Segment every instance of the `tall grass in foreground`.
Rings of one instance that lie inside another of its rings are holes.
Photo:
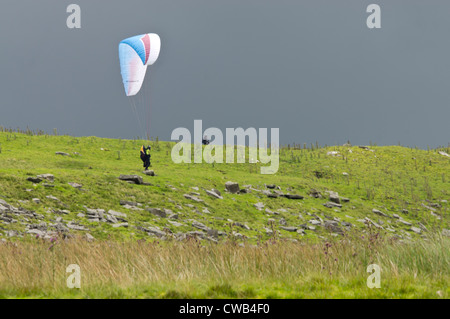
[[[347,239],[319,244],[299,243],[275,240],[256,245],[239,246],[232,242],[217,244],[204,244],[194,239],[184,242],[90,242],[80,238],[53,242],[38,240],[0,243],[0,297],[126,297],[179,298],[183,297],[200,298],[217,297],[266,298],[333,297],[449,297],[450,242],[449,238],[435,237],[431,239],[407,243],[389,242],[376,238]],[[81,268],[81,289],[68,289],[65,282],[70,274],[65,272],[68,264],[78,264]],[[367,289],[367,265],[377,263],[382,269],[380,289]]]

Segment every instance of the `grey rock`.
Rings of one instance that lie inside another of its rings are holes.
[[[111,210],[110,211],[109,209],[108,214],[113,216],[116,217],[127,218],[127,214],[124,213]]]
[[[180,227],[185,225],[184,224],[177,222],[176,221],[168,220],[168,222],[172,225],[176,227]]]
[[[43,174],[36,176],[39,178],[44,179],[50,182],[54,182],[54,175],[52,174]]]
[[[82,187],[82,185],[74,182],[69,182],[68,184],[73,187],[77,189],[81,189]]]
[[[309,195],[312,197],[317,198],[322,198],[322,197],[321,193],[317,190],[316,189],[312,189],[309,191]]]
[[[248,225],[237,222],[233,223],[234,226],[237,226],[243,228],[247,230],[250,230],[250,227]]]
[[[254,208],[255,206],[258,210],[262,210],[263,209],[265,205],[263,203],[259,202],[255,204],[254,203]]]
[[[28,177],[27,180],[28,181],[35,183],[38,183],[42,182],[43,179],[38,177]]]
[[[340,228],[337,221],[332,221],[326,220],[324,224],[325,228],[331,231],[331,232],[343,234],[344,233],[342,229],[343,228]]]
[[[215,192],[211,190],[205,190],[206,193],[210,196],[214,198],[220,199],[224,199],[223,198],[220,194],[218,194]]]
[[[155,176],[155,172],[152,170],[147,170],[143,171],[143,175],[144,174],[148,176]]]
[[[70,221],[67,225],[68,228],[74,230],[83,231],[87,231],[90,230],[82,225],[78,225],[71,222]]]
[[[197,221],[194,221],[192,224],[193,227],[206,231],[209,229],[207,226]]]
[[[218,230],[212,229],[208,229],[207,231],[207,235],[210,237],[215,238],[215,239],[219,237],[219,233]]]
[[[296,232],[298,228],[297,227],[289,226],[280,226],[280,230],[281,229],[291,232]]]
[[[118,221],[116,217],[110,215],[106,215],[106,221],[114,224],[118,223]]]
[[[443,229],[442,231],[442,235],[448,237],[450,237],[450,229]]]
[[[31,230],[27,230],[26,233],[29,234],[35,235],[42,238],[46,236],[46,232],[38,229],[29,229]]]
[[[155,227],[148,227],[150,228],[146,229],[147,233],[154,235],[156,235],[158,237],[162,237],[166,235],[165,232],[162,231]]]
[[[55,155],[68,156],[70,156],[70,154],[63,152],[58,152],[60,151],[56,152],[55,151]]]
[[[338,204],[334,202],[329,202],[325,203],[322,205],[328,208],[340,208],[343,206],[340,204]]]
[[[143,178],[141,176],[137,175],[125,175],[121,174],[119,177],[119,179],[123,181],[127,181],[132,182],[136,184],[143,184]]]
[[[329,191],[329,200],[334,203],[338,204],[342,203],[340,201],[340,198],[337,192]]]
[[[240,191],[239,184],[235,182],[234,182],[229,181],[225,183],[225,187],[227,191],[233,194],[237,194]]]
[[[130,201],[122,200],[120,200],[120,205],[125,206],[125,205],[132,206],[138,206],[138,203]]]
[[[198,202],[203,202],[203,200],[195,196],[187,194],[184,194],[184,196],[187,200],[188,199]]]
[[[365,217],[364,221],[371,224],[377,228],[380,229],[384,229],[383,226],[380,225],[373,221],[367,217]]]
[[[411,231],[416,232],[414,233],[420,234],[421,233],[421,229],[416,227],[412,226],[410,230]]]
[[[302,195],[294,194],[285,194],[281,196],[284,196],[285,198],[297,200],[299,199],[303,199],[304,197]]]
[[[412,224],[411,223],[406,221],[402,219],[400,219],[397,221],[403,224],[408,226],[412,226]]]
[[[166,218],[167,215],[166,212],[158,208],[147,208],[146,210],[155,215],[163,218]]]
[[[372,209],[372,212],[380,216],[386,217],[390,217],[388,215],[384,213],[377,209]]]
[[[341,222],[342,226],[347,227],[352,227],[352,224],[348,222],[343,221]]]
[[[39,198],[33,198],[32,201],[36,204],[40,204],[40,202],[41,202]]]

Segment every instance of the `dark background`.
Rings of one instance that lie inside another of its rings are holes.
[[[151,108],[151,135],[169,141],[172,130],[178,127],[192,128],[194,119],[202,119],[204,128],[215,126],[223,130],[227,127],[280,127],[280,144],[295,143],[343,144],[349,140],[354,144],[376,143],[380,145],[400,144],[425,148],[449,144],[450,48],[449,1],[409,1],[311,0],[307,1],[231,0],[211,0],[105,1],[7,0],[0,3],[0,126],[40,129],[51,133],[55,127],[59,133],[81,136],[92,135],[117,138],[133,138],[141,133],[123,90],[118,58],[118,43],[126,37],[151,32],[159,34],[162,41],[161,53],[157,62],[149,68],[146,80],[149,97],[143,102]],[[366,27],[366,8],[371,2],[381,5],[381,29],[371,30]],[[68,29],[66,8],[71,2],[81,6],[81,29]]]

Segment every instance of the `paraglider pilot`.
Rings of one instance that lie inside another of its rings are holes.
[[[202,140],[202,144],[204,145],[208,145],[210,142],[208,139],[207,135],[205,135]]]
[[[149,146],[145,147],[143,144],[140,151],[140,157],[143,162],[143,168],[144,166],[145,170],[148,170],[148,167],[151,165],[150,162],[151,155],[150,154],[151,147]]]

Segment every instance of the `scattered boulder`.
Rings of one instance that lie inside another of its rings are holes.
[[[255,204],[254,203],[254,208],[255,206],[258,210],[262,210],[263,209],[265,205],[263,203],[259,202]]]
[[[281,229],[291,232],[296,232],[298,228],[293,226],[280,226],[280,230]]]
[[[134,183],[135,184],[139,184],[137,185],[143,184],[143,178],[141,176],[135,175],[125,175],[121,174],[119,177],[120,180]]]
[[[198,202],[203,202],[203,200],[195,196],[187,194],[184,194],[184,196],[187,200],[188,199]]]
[[[83,231],[87,231],[90,230],[82,225],[79,225],[71,222],[70,221],[67,225],[68,228],[74,230]]]
[[[207,226],[197,221],[193,221],[192,224],[193,227],[206,231],[210,230],[209,229]]]
[[[326,202],[328,203],[324,203],[323,205],[328,208],[342,208],[342,206],[343,205],[332,202]]]
[[[28,177],[27,180],[28,181],[35,183],[38,183],[42,182],[43,179],[38,177]]]
[[[144,173],[143,174],[150,176],[155,176],[155,172],[152,170],[146,170],[142,172]]]
[[[448,237],[450,237],[450,229],[443,229],[442,231],[442,235]]]
[[[220,193],[218,194],[212,190],[205,190],[206,193],[210,196],[214,198],[220,199],[224,199],[223,198],[220,194]]]
[[[36,204],[40,204],[40,202],[41,202],[39,198],[33,198],[32,201]]]
[[[235,182],[234,182],[229,181],[225,183],[225,187],[227,191],[233,194],[237,194],[240,191],[239,184]]]
[[[315,189],[311,189],[309,193],[310,196],[316,198],[322,198],[322,197],[321,193],[317,190]]]
[[[140,203],[130,201],[122,200],[120,200],[120,205],[125,206],[125,205],[132,206],[138,206],[139,204]]]
[[[71,182],[68,183],[68,184],[73,187],[77,189],[81,189],[82,187],[82,185],[77,183]]]
[[[146,210],[155,215],[163,218],[166,218],[167,215],[166,212],[158,208],[147,208]]]
[[[299,200],[297,199],[301,199],[305,198],[301,195],[295,194],[285,194],[281,196],[285,196],[283,197],[290,199],[294,199]]]
[[[380,216],[386,217],[390,217],[388,215],[384,213],[377,209],[372,209],[372,212]]]
[[[450,157],[450,155],[447,153],[443,151],[442,151],[437,152],[441,155],[448,157]]]
[[[334,233],[344,234],[342,233],[344,233],[342,229],[343,228],[340,228],[337,221],[333,221],[327,220],[324,224],[325,228],[329,230]]]
[[[110,215],[115,216],[113,217],[127,218],[127,214],[124,213],[111,210],[109,210],[108,213]]]
[[[158,237],[162,237],[166,235],[166,233],[162,231],[155,227],[150,227],[147,229],[143,229],[150,235],[156,235]]]
[[[412,226],[412,224],[411,223],[404,220],[403,219],[399,219],[398,221],[403,224],[407,226]]]
[[[48,196],[45,197],[47,198],[55,201],[59,201],[60,200],[56,197],[52,195],[48,195]]]
[[[44,179],[50,182],[54,182],[54,175],[52,174],[43,174],[39,175],[36,177]]]
[[[380,229],[384,229],[383,226],[380,225],[373,221],[367,217],[364,217],[366,218],[362,221],[365,223],[369,223],[376,227],[376,228]]]
[[[416,227],[412,226],[410,230],[411,231],[416,232],[414,233],[420,234],[421,233],[421,229]]]
[[[337,192],[329,191],[329,199],[332,203],[333,202],[337,204],[340,204],[341,203],[340,198]]]
[[[70,156],[70,154],[63,152],[58,152],[60,151],[56,152],[55,151],[55,155],[68,156]]]

